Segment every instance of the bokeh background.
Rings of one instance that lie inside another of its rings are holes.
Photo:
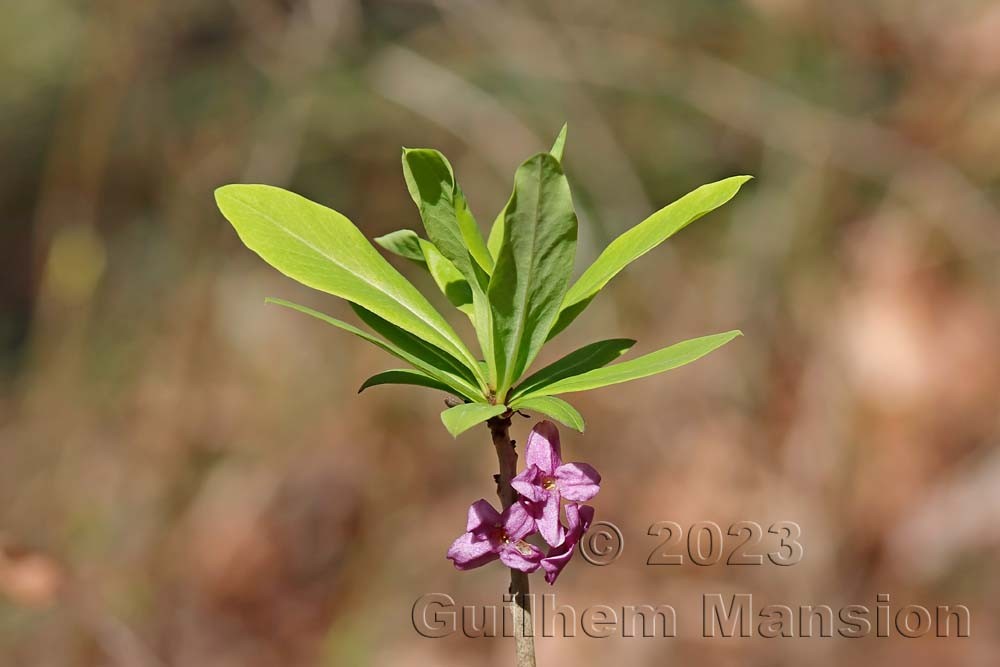
[[[543,361],[600,337],[635,336],[640,353],[695,335],[741,327],[747,335],[703,361],[665,375],[572,398],[589,422],[586,435],[563,432],[567,459],[588,459],[605,475],[597,516],[622,526],[626,552],[605,569],[575,561],[556,586],[561,604],[674,604],[680,620],[677,639],[545,639],[538,642],[539,664],[722,665],[993,665],[1000,650],[999,248],[1000,238],[1000,9],[998,2],[746,0],[713,2],[248,0],[34,1],[6,5],[0,29],[0,276],[0,666],[506,665],[512,663],[511,639],[421,639],[410,624],[411,605],[422,593],[448,592],[461,604],[492,601],[507,584],[500,566],[458,574],[443,557],[473,499],[493,497],[494,456],[484,428],[452,440],[440,425],[441,395],[395,386],[354,394],[364,377],[398,363],[337,329],[263,303],[265,295],[292,298],[351,320],[346,304],[291,283],[243,248],[212,202],[212,189],[227,182],[263,182],[287,187],[346,213],[369,237],[420,224],[400,178],[399,146],[438,147],[452,160],[482,224],[506,201],[514,168],[570,122],[566,161],[581,221],[578,272],[613,237],[698,184],[745,172],[757,176],[735,200],[632,265],[548,351]],[[701,639],[699,595],[753,592],[755,603],[866,605],[888,592],[894,605],[966,604],[973,614],[969,639]],[[658,521],[798,521],[806,557],[795,567],[647,567],[644,560],[658,543],[645,529]],[[396,263],[422,287],[435,291],[412,267]],[[519,420],[514,436],[522,441],[531,422]]]

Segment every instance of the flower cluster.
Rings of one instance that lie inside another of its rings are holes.
[[[549,584],[553,584],[572,556],[574,548],[589,528],[594,516],[594,507],[580,504],[598,494],[601,477],[594,468],[584,463],[562,463],[559,434],[555,424],[543,420],[532,429],[525,448],[525,469],[510,481],[518,496],[516,501],[500,514],[485,498],[477,501],[469,507],[466,532],[456,540],[448,551],[447,556],[459,570],[473,569],[498,559],[508,567],[530,573],[541,567]],[[549,547],[546,554],[525,539],[537,532]],[[565,505],[565,526],[560,519],[561,499],[569,501]]]

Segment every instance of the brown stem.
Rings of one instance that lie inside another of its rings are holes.
[[[516,656],[515,667],[535,667],[533,632],[529,593],[529,580],[526,573],[511,568],[511,582],[509,590],[511,597],[511,608],[513,619]],[[497,493],[504,511],[510,507],[516,499],[516,493],[510,483],[516,473],[517,455],[514,442],[509,438],[510,412],[489,420],[488,422],[499,465],[499,474],[497,478]]]

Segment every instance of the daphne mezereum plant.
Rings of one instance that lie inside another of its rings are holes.
[[[362,384],[361,390],[384,384],[418,385],[449,393],[441,420],[453,437],[485,421],[500,463],[496,481],[501,510],[481,499],[470,506],[466,530],[446,554],[458,569],[470,569],[498,559],[511,570],[511,594],[518,666],[534,665],[527,574],[541,568],[548,583],[554,582],[593,519],[594,508],[580,504],[596,495],[601,478],[589,464],[562,462],[558,430],[550,420],[534,426],[525,446],[526,467],[518,474],[516,448],[508,433],[515,411],[538,412],[581,432],[585,424],[579,412],[559,396],[651,376],[693,362],[741,334],[731,331],[684,341],[628,361],[612,363],[637,342],[620,338],[593,342],[526,376],[541,347],[570,325],[619,271],[684,227],[731,199],[750,176],[736,176],[700,187],[615,238],[572,285],[578,226],[569,186],[561,164],[566,135],[565,125],[550,151],[531,156],[515,172],[513,192],[485,240],[447,159],[431,149],[404,149],[401,156],[405,182],[420,215],[427,239],[406,228],[375,239],[380,246],[417,264],[428,273],[449,302],[472,321],[481,355],[474,354],[432,304],[372,246],[356,226],[342,214],[291,192],[267,185],[231,184],[216,190],[216,203],[247,246],[280,272],[306,285],[345,299],[369,332],[309,308],[276,298],[268,301],[306,313],[371,342],[410,366],[376,373]],[[547,552],[527,540],[538,534]]]

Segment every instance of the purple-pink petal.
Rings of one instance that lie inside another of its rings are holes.
[[[542,472],[550,474],[562,464],[559,433],[555,425],[551,421],[545,420],[535,425],[528,437],[525,452],[525,467],[536,465]]]
[[[524,469],[523,471],[512,479],[511,484],[516,491],[529,500],[533,502],[540,502],[544,489],[540,486],[539,481],[543,474],[540,468],[537,465],[533,464]]]
[[[493,528],[501,524],[502,522],[500,513],[485,499],[480,499],[470,506],[468,511],[467,526],[466,530],[470,532],[474,531],[478,531],[485,528]]]
[[[575,503],[568,503],[566,507],[566,512],[568,529],[574,533],[577,541],[584,535],[589,528],[594,518],[595,511],[592,506],[582,505]]]
[[[542,560],[540,565],[544,571],[544,577],[546,582],[551,585],[554,584],[560,573],[572,558],[573,552],[572,548],[565,548],[565,541],[563,546],[557,547],[558,551],[553,550]]]
[[[581,506],[574,503],[566,504],[567,528],[566,535],[563,543],[558,546],[551,548],[546,556],[541,562],[541,566],[545,572],[546,583],[553,584],[565,566],[571,560],[574,549],[589,528],[594,516],[594,508],[589,506]]]
[[[456,568],[460,570],[468,570],[482,566],[498,558],[499,545],[489,539],[478,538],[472,532],[467,532],[456,539],[447,552],[447,558],[453,561]]]
[[[568,463],[558,467],[554,472],[553,476],[556,480],[556,484],[562,496],[568,500],[581,502],[592,499],[598,492],[601,476],[593,467],[585,463]]]
[[[536,520],[536,526],[543,539],[551,546],[556,546],[562,543],[564,538],[563,529],[559,521],[560,501],[559,494],[554,492],[545,492],[545,497],[541,504],[541,515]]]
[[[504,545],[499,554],[500,560],[507,566],[527,573],[531,573],[538,569],[544,555],[537,547],[521,540],[517,540]]]
[[[521,502],[515,502],[503,513],[503,527],[508,539],[514,541],[519,540],[534,532],[536,523],[526,507]]]

